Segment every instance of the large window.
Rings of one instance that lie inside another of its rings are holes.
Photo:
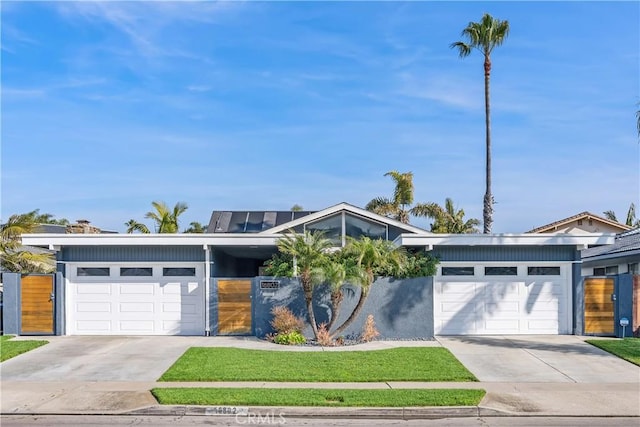
[[[357,239],[363,236],[369,237],[373,239],[387,239],[387,225],[354,215],[344,213],[340,213],[305,225],[305,229],[309,231],[322,231],[326,238],[330,239],[335,245],[342,246],[345,242],[345,236],[349,236]]]
[[[340,215],[330,217],[321,219],[313,223],[307,224],[305,228],[310,231],[320,231],[324,233],[324,237],[331,240],[335,244],[340,246],[342,243],[342,216]]]
[[[347,214],[345,216],[345,221],[346,235],[357,239],[363,236],[369,237],[372,239],[387,239],[387,230],[386,225],[377,223]]]

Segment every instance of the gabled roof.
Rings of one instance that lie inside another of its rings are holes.
[[[527,233],[542,233],[555,230],[574,221],[581,220],[594,220],[607,225],[617,228],[621,231],[626,231],[631,229],[631,227],[591,213],[587,211],[575,215],[538,227],[526,232]]]
[[[344,202],[338,204],[322,210],[312,213],[303,217],[275,227],[268,229],[259,234],[274,234],[284,232],[300,225],[315,221],[322,218],[344,211],[381,223],[393,226],[405,231],[406,233],[431,234],[430,232],[421,228],[407,224],[366,210]]]
[[[594,247],[586,249],[581,252],[583,259],[599,257],[608,258],[617,256],[621,256],[633,254],[640,254],[640,227],[633,230],[616,235],[614,243],[610,245]]]

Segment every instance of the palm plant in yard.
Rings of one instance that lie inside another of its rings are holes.
[[[458,49],[460,58],[464,58],[470,55],[473,49],[479,50],[484,55],[484,84],[485,118],[486,156],[486,189],[483,202],[483,209],[484,233],[490,233],[493,221],[493,208],[494,200],[491,187],[491,137],[490,114],[490,77],[492,65],[491,54],[495,47],[502,45],[509,33],[509,21],[496,19],[485,13],[479,22],[470,22],[461,35],[467,38],[466,42],[460,41],[452,43],[449,47]]]
[[[446,198],[444,208],[436,203],[429,203],[425,204],[420,207],[420,212],[423,216],[434,219],[434,221],[431,226],[431,231],[435,233],[450,233],[459,234],[478,233],[477,226],[481,223],[477,218],[469,219],[465,221],[464,217],[465,213],[463,209],[456,210],[453,202],[451,198]]]
[[[357,303],[353,311],[343,324],[338,327],[332,334],[332,336],[339,336],[359,315],[363,308],[368,296],[371,287],[376,278],[382,271],[392,269],[399,269],[401,265],[401,259],[400,257],[401,249],[394,246],[390,241],[378,239],[374,240],[366,236],[357,240],[352,238],[348,238],[348,243],[344,250],[344,255],[346,263],[353,273],[350,276],[352,283],[360,288],[360,295]]]
[[[22,273],[47,273],[55,271],[55,263],[52,255],[45,252],[37,252],[21,246],[21,235],[23,234],[36,232],[40,224],[37,220],[37,215],[33,211],[29,213],[11,215],[5,224],[0,227],[0,245],[1,265],[3,270]]]
[[[317,337],[318,330],[313,309],[313,292],[315,287],[323,282],[324,276],[323,266],[326,264],[327,256],[327,252],[332,246],[331,240],[325,238],[322,232],[314,232],[306,231],[302,234],[288,233],[282,238],[278,240],[277,246],[280,252],[292,257],[293,267],[290,274],[294,277],[299,277],[300,283],[303,289],[308,316],[309,321],[315,337]]]
[[[425,204],[417,204],[413,207],[414,196],[413,173],[409,172],[401,173],[397,171],[390,171],[383,176],[389,176],[395,181],[395,186],[393,198],[379,197],[372,199],[365,207],[366,210],[397,220],[405,224],[409,224],[411,215],[418,216],[422,216],[421,212]]]
[[[156,233],[179,233],[179,216],[188,209],[187,203],[179,202],[171,209],[164,202],[154,201],[151,203],[155,210],[150,211],[145,214],[145,218],[150,219],[154,222],[154,229]],[[127,227],[127,233],[132,233],[136,231],[145,234],[149,234],[150,232],[149,228],[144,224],[132,219],[125,223]]]

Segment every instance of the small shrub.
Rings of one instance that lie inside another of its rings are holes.
[[[376,327],[373,315],[369,314],[366,319],[361,337],[361,342],[369,342],[377,338],[380,334]]]
[[[304,320],[294,315],[292,311],[288,308],[283,306],[276,306],[271,311],[272,315],[274,316],[270,323],[276,332],[277,335],[295,332],[301,333],[304,327]]]
[[[332,346],[335,344],[334,343],[328,330],[327,331],[326,323],[323,323],[318,326],[317,341],[317,343],[322,346]]]
[[[306,339],[300,332],[296,331],[292,331],[290,332],[277,334],[272,341],[278,344],[289,345],[303,344],[306,343]]]

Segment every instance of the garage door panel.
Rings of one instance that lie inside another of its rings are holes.
[[[182,279],[172,279],[169,283],[161,277],[142,277],[137,281],[128,276],[124,282],[118,282],[119,276],[78,278],[69,281],[70,309],[69,334],[100,335],[199,335],[204,333],[204,285],[190,277]],[[119,267],[111,270],[119,273]],[[161,274],[162,269],[153,269]],[[203,282],[201,271],[198,277]]]
[[[80,333],[91,331],[102,331],[107,332],[111,330],[111,320],[104,320],[100,321],[96,320],[81,320],[76,322],[76,330]]]
[[[85,302],[76,304],[76,311],[81,312],[96,313],[103,312],[107,312],[107,313],[111,312],[111,304],[107,302],[101,302],[93,303]]]
[[[156,285],[152,283],[146,283],[142,284],[138,283],[123,283],[117,285],[118,289],[121,294],[146,295],[154,295],[156,287]]]
[[[514,313],[518,314],[520,311],[520,306],[519,301],[502,301],[494,303],[485,303],[485,312],[490,314],[495,313]]]

